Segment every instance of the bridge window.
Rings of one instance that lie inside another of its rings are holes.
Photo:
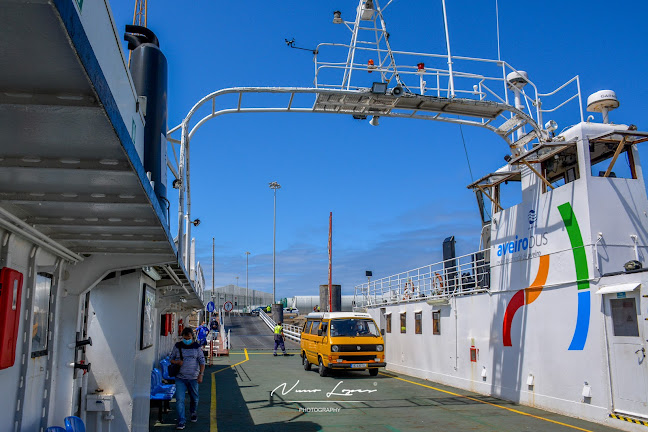
[[[634,160],[630,145],[620,141],[599,139],[590,141],[590,157],[593,177],[602,177],[617,178],[636,179],[637,177]]]
[[[570,146],[562,149],[560,152],[546,158],[541,162],[542,174],[546,180],[554,189],[574,181],[580,178],[580,172],[578,164],[578,159],[576,146]],[[552,189],[545,182],[543,192]]]
[[[401,313],[400,316],[400,322],[401,330],[400,328],[401,333],[406,333],[406,313]]]
[[[522,193],[520,184],[521,178],[521,172],[517,169],[510,170],[510,169],[489,174],[470,184],[468,188],[473,189],[476,193],[478,203],[483,224],[489,223],[491,219],[491,215],[500,211],[506,208],[514,206],[522,201]],[[484,198],[486,198],[491,202],[492,212],[489,211]],[[512,182],[511,186],[508,182]]]
[[[386,325],[386,331],[387,333],[391,333],[392,331],[392,324],[391,326],[392,320],[392,315],[393,314],[389,313],[385,315]]]
[[[416,312],[415,313],[415,334],[422,334],[422,312],[418,311]]]
[[[514,206],[522,202],[522,194],[521,185],[518,180],[506,180],[493,188],[493,195],[496,205],[494,205],[494,213],[496,213],[503,209],[506,209]]]
[[[51,301],[51,290],[53,278],[51,274],[43,273],[38,273],[36,277],[36,284],[34,292],[33,305],[33,322],[31,334],[32,348],[31,358],[47,355],[47,350],[48,346],[47,342],[49,318],[49,309]]]
[[[433,334],[435,335],[439,335],[441,334],[440,323],[440,311],[434,311],[432,312],[433,330]]]

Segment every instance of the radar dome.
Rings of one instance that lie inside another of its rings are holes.
[[[611,90],[601,90],[589,96],[587,100],[587,110],[590,112],[601,112],[605,108],[611,110],[619,107],[620,105],[615,92]]]
[[[601,112],[603,116],[603,122],[607,124],[609,121],[608,113],[612,110],[618,108],[620,105],[615,92],[611,90],[601,90],[589,96],[587,100],[587,111],[592,112]]]
[[[510,86],[520,89],[525,86],[528,82],[528,76],[527,72],[521,70],[519,71],[514,71],[510,73],[505,77]]]

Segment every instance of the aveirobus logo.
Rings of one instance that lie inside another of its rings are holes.
[[[540,234],[536,234],[520,239],[516,234],[515,240],[494,246],[497,247],[497,255],[499,258],[508,254],[512,254],[536,247],[546,245],[548,245],[547,232]]]

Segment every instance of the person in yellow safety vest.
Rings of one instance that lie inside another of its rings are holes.
[[[277,347],[281,347],[284,356],[289,355],[286,353],[284,341],[284,336],[282,324],[283,323],[279,322],[274,326],[274,346],[273,355],[277,357]]]
[[[317,308],[317,312],[320,312],[320,308],[318,304]]]
[[[266,312],[269,313],[271,312],[271,307],[269,304],[266,308]]]

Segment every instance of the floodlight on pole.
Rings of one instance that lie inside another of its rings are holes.
[[[249,276],[248,272],[249,266],[249,257],[250,253],[251,252],[247,251],[245,252],[246,256],[246,301],[245,303],[246,309],[249,313]]]
[[[277,189],[281,189],[281,185],[278,182],[274,181],[269,183],[269,187],[273,190],[274,194],[274,206],[273,229],[273,299],[272,303],[274,304],[276,300],[276,195]]]

